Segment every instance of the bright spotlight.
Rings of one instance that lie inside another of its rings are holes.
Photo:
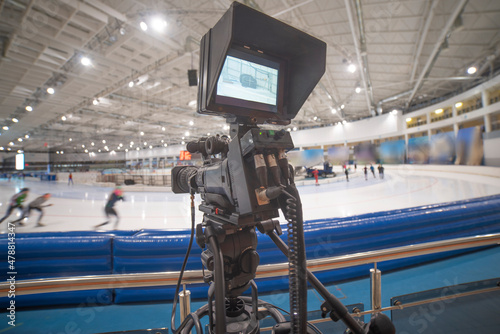
[[[468,68],[467,71],[468,74],[472,74],[476,73],[477,69],[475,66],[472,66]]]
[[[347,68],[348,72],[353,73],[356,71],[356,65],[351,63],[352,64],[349,64]]]
[[[85,66],[89,66],[91,65],[91,61],[87,56],[86,58],[85,56],[81,58],[81,64]]]
[[[140,23],[140,27],[143,31],[147,31],[148,27],[148,25],[143,21],[141,22]]]
[[[158,32],[162,32],[166,29],[167,25],[167,23],[165,19],[157,17],[151,19],[151,26],[154,30]]]

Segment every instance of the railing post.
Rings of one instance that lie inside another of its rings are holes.
[[[372,310],[377,310],[381,309],[381,271],[377,269],[376,264],[376,262],[374,268],[370,269],[370,288],[371,302],[371,306]]]
[[[184,283],[183,287],[183,291],[179,292],[180,310],[180,321],[183,322],[187,315],[191,314],[190,305],[190,294],[191,294],[189,290],[186,290],[186,287]]]

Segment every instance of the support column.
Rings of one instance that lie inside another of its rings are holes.
[[[484,114],[484,120],[485,132],[488,133],[492,131],[491,120],[491,116],[490,114],[486,114],[485,116]]]
[[[490,103],[489,102],[489,92],[485,90],[484,89],[481,93],[482,105],[483,108],[487,107]]]

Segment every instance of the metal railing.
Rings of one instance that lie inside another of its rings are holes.
[[[41,293],[103,289],[163,286],[175,286],[179,276],[179,272],[157,272],[153,273],[115,274],[48,278],[16,281],[16,295],[25,295]],[[317,259],[307,261],[308,268],[313,272],[336,269],[360,265],[380,262],[442,252],[500,244],[500,233],[459,238],[385,249],[340,256]],[[257,270],[257,278],[284,276],[288,275],[288,263],[261,265]],[[200,269],[195,271],[185,271],[182,284],[203,283],[203,273]],[[10,287],[10,282],[1,282],[0,287],[0,292],[6,295]],[[388,310],[380,309],[376,312]]]

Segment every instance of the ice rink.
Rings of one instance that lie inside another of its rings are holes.
[[[350,182],[346,181],[345,175],[339,172],[335,178],[320,179],[320,186],[316,186],[313,180],[296,180],[303,204],[304,220],[349,216],[366,213],[432,204],[500,194],[500,169],[489,168],[489,173],[481,173],[481,167],[470,168],[461,168],[457,166],[441,166],[440,170],[426,170],[411,166],[387,166],[384,179],[379,178],[377,171],[375,178],[369,171],[367,181],[360,168],[350,174]],[[37,227],[36,223],[39,213],[34,210],[24,226],[17,226],[17,232],[36,232],[82,230],[93,230],[94,226],[105,221],[104,206],[113,188],[81,184],[69,185],[65,182],[54,182],[31,180],[14,180],[0,179],[0,216],[4,215],[7,209],[9,200],[20,188],[29,187],[30,191],[26,203],[45,193],[51,193],[52,197],[46,204],[54,204],[44,209],[43,227]],[[184,229],[190,227],[190,210],[189,195],[185,194],[178,195],[171,193],[168,188],[151,188],[152,191],[137,191],[136,186],[123,186],[125,202],[117,202],[115,207],[121,218],[117,229],[125,230],[152,229]],[[16,211],[0,225],[1,233],[7,232],[7,222],[16,219],[20,211]],[[114,229],[114,224],[108,224],[100,229]],[[201,213],[197,211],[197,222],[201,222]],[[196,200],[198,205],[200,200],[198,194]]]

